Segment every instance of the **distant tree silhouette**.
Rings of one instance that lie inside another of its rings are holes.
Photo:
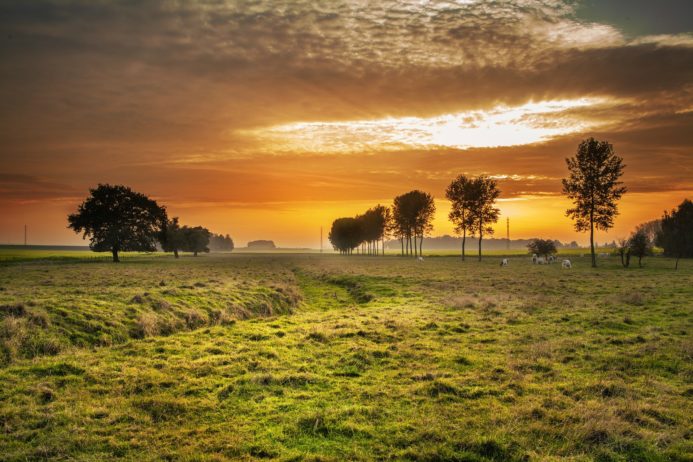
[[[435,206],[433,198],[430,194],[418,190],[414,190],[394,198],[392,211],[394,226],[403,243],[403,255],[404,253],[404,245],[406,242],[406,254],[415,256],[422,254],[422,245],[424,236],[432,230],[432,222],[435,211]]]
[[[462,234],[461,253],[461,258],[465,261],[465,246],[467,233],[473,236],[475,227],[475,218],[470,211],[473,204],[472,189],[473,180],[463,175],[460,175],[452,181],[446,190],[446,197],[451,203],[451,210],[448,217],[455,226],[455,233]]]
[[[363,214],[356,217],[360,224],[361,238],[362,238],[361,245],[365,245],[365,253],[372,255],[378,255],[378,242],[382,240],[387,231],[388,217],[388,208],[381,205],[378,205],[368,210]]]
[[[95,188],[90,190],[90,195],[78,208],[77,212],[68,216],[69,228],[90,238],[90,247],[94,252],[111,251],[114,262],[119,262],[119,251],[156,251],[156,243],[167,223],[167,216],[165,208],[143,194],[132,191],[129,187],[118,185],[100,184]]]
[[[469,187],[470,199],[470,211],[472,223],[470,229],[478,234],[478,260],[481,261],[481,247],[484,234],[493,235],[494,231],[491,225],[498,221],[500,210],[495,207],[495,203],[500,194],[495,180],[483,175],[471,180]]]
[[[689,258],[693,257],[693,202],[686,198],[676,209],[669,212],[665,211],[661,221],[661,228],[656,237],[656,245],[662,247],[665,255],[676,258],[675,269],[678,269],[679,258]]]
[[[358,247],[363,241],[363,236],[362,224],[357,218],[347,217],[335,219],[328,235],[328,239],[336,250],[343,254],[352,254],[354,249]]]
[[[200,226],[194,227],[183,226],[181,230],[184,237],[184,241],[185,245],[183,249],[184,251],[192,252],[195,257],[201,252],[209,253],[208,245],[209,245],[211,233],[207,229]]]
[[[636,231],[642,230],[644,232],[651,243],[655,242],[657,234],[661,231],[661,219],[656,219],[641,224],[636,227]]]
[[[234,250],[234,243],[232,239],[229,235],[215,234],[210,234],[210,240],[209,247],[210,251],[214,251],[229,252]]]
[[[527,246],[530,252],[535,254],[538,256],[543,256],[548,259],[549,255],[557,254],[557,250],[555,241],[542,239],[533,239]]]
[[[565,160],[569,170],[569,177],[562,180],[563,186],[563,193],[573,200],[574,206],[566,211],[566,215],[575,221],[575,229],[579,232],[590,231],[590,243],[592,263],[592,267],[597,267],[594,238],[594,229],[607,230],[613,226],[614,217],[618,215],[617,202],[628,189],[619,180],[623,173],[623,160],[614,153],[613,146],[605,141],[598,141],[593,138],[588,138],[579,144],[576,156]]]
[[[183,250],[186,244],[185,240],[185,236],[180,226],[178,217],[174,217],[173,219],[169,220],[161,234],[160,241],[163,251],[168,252],[173,252],[176,259],[179,258],[179,251]]]
[[[631,254],[631,250],[629,241],[624,239],[620,239],[617,244],[616,250],[620,258],[621,263],[624,268],[629,267]]]
[[[637,229],[631,236],[628,243],[630,254],[638,258],[638,266],[642,268],[642,258],[652,254],[652,244],[647,235],[646,231],[642,229]]]

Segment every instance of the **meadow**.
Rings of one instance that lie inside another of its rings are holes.
[[[615,257],[600,259],[600,268],[591,269],[588,256],[571,255],[573,268],[531,265],[528,255],[511,255],[509,267],[500,267],[498,256],[463,262],[455,256],[428,257],[421,261],[395,256],[375,257],[280,253],[203,255],[178,259],[160,255],[127,255],[119,265],[98,257],[25,253],[0,260],[0,460],[191,460],[216,461],[233,460],[606,461],[693,461],[693,338],[693,262],[684,260],[675,272],[672,259],[648,257],[643,268],[622,268]]]

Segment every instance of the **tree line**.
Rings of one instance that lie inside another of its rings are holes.
[[[433,195],[419,190],[414,190],[395,197],[390,207],[379,205],[355,217],[342,217],[333,221],[328,237],[334,248],[343,254],[353,254],[356,249],[360,254],[375,255],[384,252],[386,239],[395,238],[401,242],[401,255],[418,257],[423,254],[423,238],[433,230],[432,224],[436,209]],[[446,191],[446,196],[450,201],[452,206],[449,218],[455,225],[455,231],[462,234],[462,257],[465,257],[465,242],[467,236],[479,236],[478,258],[481,259],[481,243],[484,236],[494,234],[492,224],[497,222],[500,212],[495,203],[500,194],[496,181],[484,175],[477,177],[467,177],[461,174],[451,182]]]
[[[576,155],[566,159],[568,177],[562,180],[562,191],[574,204],[565,213],[573,221],[576,232],[589,232],[591,261],[593,267],[597,266],[594,236],[595,230],[607,231],[612,228],[618,212],[618,202],[628,190],[621,180],[625,166],[622,158],[616,154],[612,144],[587,137],[578,146]],[[356,249],[365,254],[378,254],[378,242],[384,252],[384,241],[391,236],[401,241],[401,255],[422,256],[423,237],[431,231],[435,208],[434,197],[424,191],[414,190],[396,197],[389,208],[379,205],[363,214],[353,218],[347,217],[339,218],[334,221],[328,237],[334,248],[343,254],[352,254]],[[483,237],[494,233],[492,225],[498,221],[500,211],[495,205],[500,193],[495,180],[485,175],[474,177],[460,175],[448,185],[444,194],[451,204],[449,219],[454,225],[455,232],[461,235],[461,256],[464,261],[466,237],[478,237],[478,259],[481,260],[481,246]],[[624,266],[628,266],[631,256],[637,257],[640,265],[644,256],[648,255],[655,244],[663,248],[665,255],[676,257],[676,268],[680,257],[693,257],[693,204],[687,198],[677,209],[665,213],[657,229],[652,222],[645,224],[619,246]],[[547,255],[556,251],[552,241],[534,240],[529,247],[534,253]]]
[[[90,189],[90,195],[79,206],[76,212],[68,216],[68,227],[90,239],[90,249],[99,252],[111,251],[114,262],[120,262],[119,253],[125,251],[135,251],[152,252],[157,250],[158,244],[164,252],[173,252],[175,257],[179,259],[179,252],[191,252],[196,257],[200,252],[219,251],[231,251],[234,247],[233,241],[229,235],[214,234],[202,226],[180,226],[178,217],[168,218],[166,208],[143,194],[134,191],[128,187],[120,185],[99,184],[96,188]]]

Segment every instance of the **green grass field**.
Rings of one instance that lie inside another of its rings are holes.
[[[459,258],[343,257],[329,254],[211,254],[184,258],[132,255],[119,264],[78,255],[20,255],[0,260],[0,460],[276,460],[567,461],[693,461],[693,261],[682,261],[676,273],[671,259],[647,258],[643,268],[622,269],[614,257],[600,259],[601,268],[591,270],[588,257],[572,256],[573,270],[562,270],[559,265],[533,266],[526,255],[511,257],[510,266],[501,269],[498,256],[461,262]]]

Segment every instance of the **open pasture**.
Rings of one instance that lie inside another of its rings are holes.
[[[410,258],[275,254],[227,255],[182,258],[134,256],[119,264],[87,259],[4,261],[0,270],[0,460],[285,460],[638,461],[692,460],[693,370],[693,265],[685,260],[674,273],[671,259],[646,258],[644,268],[622,269],[615,258],[600,260],[601,268],[591,270],[588,258],[571,257],[573,269],[531,264],[528,256],[511,256],[509,266],[500,268],[497,256],[463,262],[453,257]]]

